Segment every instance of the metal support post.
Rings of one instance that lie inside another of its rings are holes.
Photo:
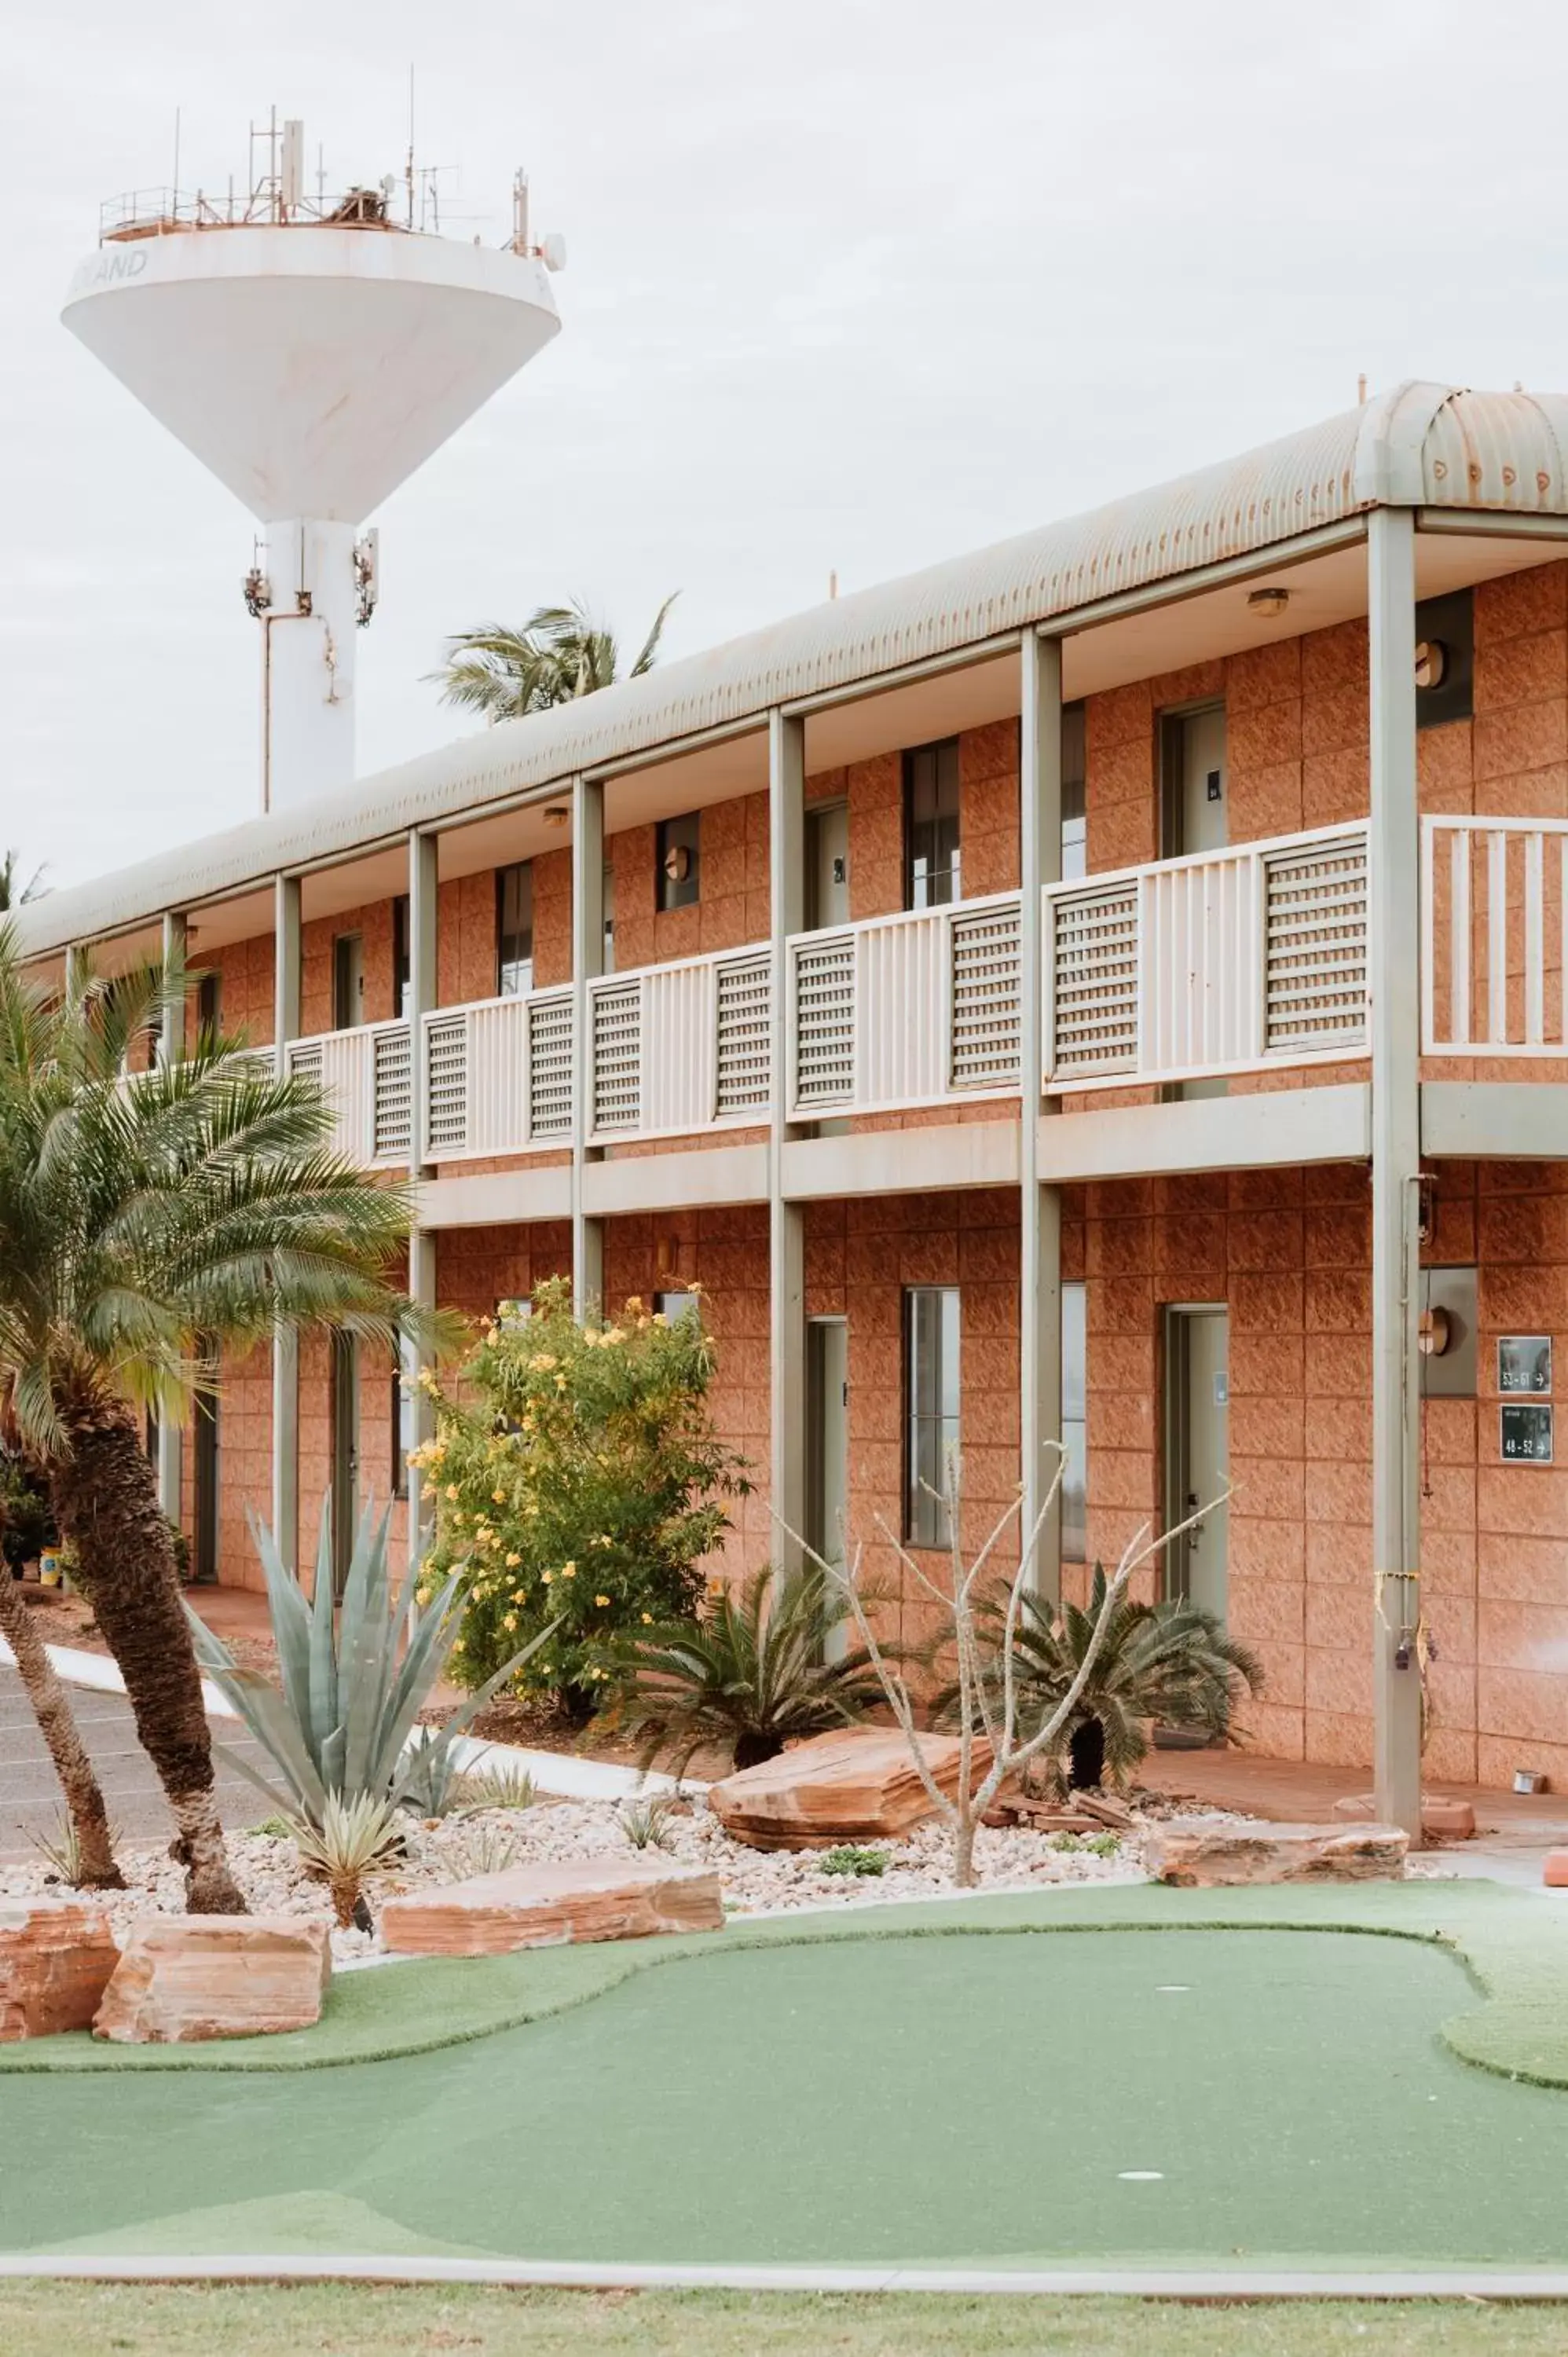
[[[298,1344],[295,1331],[280,1328],[274,1332],[273,1347],[272,1522],[274,1542],[285,1566],[298,1571]],[[301,888],[299,877],[278,875],[274,880],[274,1055],[280,1078],[285,1070],[285,1050],[288,1041],[299,1035],[301,1014]]]
[[[792,1043],[788,1029],[788,938],[802,929],[804,909],[804,719],[775,709],[769,715],[770,1012],[771,1098],[768,1165],[770,1253],[770,1494],[775,1513],[794,1531],[802,1531],[805,1518],[805,1391],[804,1214],[800,1205],[785,1200],[782,1155],[789,1133],[788,1114]],[[778,1542],[779,1561],[787,1563],[795,1552],[780,1536]]]
[[[585,1318],[592,1305],[603,1306],[604,1222],[586,1214],[584,1204],[584,1174],[589,1157],[593,1080],[593,1049],[589,982],[604,971],[604,786],[601,780],[578,777],[573,780],[572,817],[573,896],[573,1145],[571,1200],[574,1308],[578,1318]]]
[[[410,1028],[411,1090],[410,1180],[415,1191],[415,1211],[409,1238],[409,1296],[422,1308],[435,1308],[436,1290],[436,1236],[419,1225],[418,1188],[428,1169],[427,1082],[424,1018],[438,1003],[438,837],[415,828],[409,834],[407,1020]],[[434,1434],[434,1410],[418,1380],[430,1361],[416,1341],[405,1337],[401,1352],[402,1377],[411,1401],[411,1414],[400,1424],[399,1448],[404,1429],[413,1448],[421,1448]],[[430,1540],[432,1521],[419,1468],[406,1468],[406,1557],[411,1567],[417,1566]]]
[[[1058,1464],[1054,1448],[1062,1437],[1060,1189],[1040,1182],[1039,1131],[1045,1057],[1044,886],[1059,879],[1061,846],[1061,642],[1030,630],[1022,643],[1020,752],[1021,880],[1020,960],[1021,1136],[1021,1296],[1020,1353],[1023,1508],[1021,1544],[1034,1529]],[[1036,1591],[1051,1601],[1059,1599],[1061,1523],[1059,1490],[1040,1534],[1035,1566]]]
[[[1414,527],[1410,510],[1379,507],[1368,522],[1370,688],[1370,984],[1372,1167],[1372,1343],[1374,1753],[1377,1815],[1420,1839],[1421,1679],[1416,1640],[1420,1609],[1419,1352],[1418,1349],[1420,1165],[1418,812],[1416,753]]]
[[[157,1481],[159,1504],[165,1515],[178,1528],[182,1521],[183,1438],[181,1427],[167,1414],[160,1413],[157,1427]],[[169,1069],[182,1062],[186,1054],[187,1006],[183,993],[177,1002],[165,1007],[157,1046],[157,1059],[159,1065]],[[161,954],[165,974],[177,968],[183,972],[187,951],[187,920],[182,912],[170,912],[163,916]]]

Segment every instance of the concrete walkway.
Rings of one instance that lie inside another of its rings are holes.
[[[58,1781],[17,1672],[0,1665],[0,1861],[31,1860],[37,1855],[33,1837],[57,1835],[64,1809]],[[172,1833],[172,1822],[151,1763],[136,1739],[131,1708],[122,1695],[72,1685],[70,1697],[80,1731],[99,1775],[113,1825],[128,1838],[148,1840]],[[270,1813],[266,1798],[243,1778],[219,1762],[219,1803],[224,1824],[236,1826],[254,1824]],[[215,1738],[262,1763],[262,1756],[231,1719],[209,1722]]]

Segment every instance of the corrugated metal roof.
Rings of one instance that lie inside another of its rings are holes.
[[[770,705],[838,689],[1270,545],[1383,503],[1568,514],[1568,398],[1411,383],[1283,439],[1111,504],[831,602],[555,710],[465,737],[428,755],[359,780],[349,792],[242,824],[32,905],[17,920],[27,948],[41,951],[103,934],[266,878],[279,869],[337,856],[416,825],[436,823],[620,759],[674,748],[683,737],[764,716]]]

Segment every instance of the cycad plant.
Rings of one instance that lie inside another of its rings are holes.
[[[861,1722],[884,1698],[869,1656],[863,1647],[839,1648],[852,1606],[818,1566],[810,1563],[796,1571],[767,1566],[716,1599],[693,1621],[672,1621],[650,1630],[624,1652],[624,1685],[607,1717],[639,1741],[643,1769],[662,1759],[679,1778],[699,1750],[710,1748],[728,1752],[740,1770],[779,1755],[788,1741]]]
[[[365,1792],[349,1801],[334,1792],[328,1794],[319,1824],[306,1820],[291,1821],[291,1831],[306,1873],[328,1884],[339,1929],[372,1928],[364,1902],[365,1883],[394,1870],[407,1857],[406,1821],[392,1803]]]
[[[1203,1733],[1217,1740],[1234,1740],[1231,1722],[1244,1689],[1256,1693],[1263,1681],[1258,1656],[1227,1633],[1217,1617],[1186,1598],[1148,1604],[1124,1595],[1114,1604],[1076,1703],[1058,1731],[1056,1754],[1059,1779],[1073,1789],[1093,1789],[1107,1780],[1121,1788],[1147,1754],[1151,1721]],[[1066,1603],[1058,1609],[1027,1593],[1020,1598],[1013,1645],[1015,1680],[1026,1707],[1036,1709],[1060,1700],[1079,1675],[1106,1603],[1107,1583],[1104,1567],[1097,1562],[1086,1608]],[[992,1598],[978,1616],[1000,1652],[1004,1604]],[[956,1697],[944,1695],[938,1715],[950,1716]]]
[[[605,688],[620,678],[618,644],[613,633],[596,622],[580,601],[563,606],[540,608],[520,630],[491,621],[450,639],[443,669],[432,676],[443,684],[443,702],[480,712],[491,722],[542,711]],[[679,592],[665,598],[626,677],[638,677],[652,668],[667,618]]]
[[[252,1528],[265,1576],[280,1683],[237,1664],[226,1646],[186,1607],[196,1656],[274,1765],[281,1787],[239,1753],[219,1749],[284,1812],[324,1831],[328,1803],[400,1803],[412,1780],[444,1795],[451,1781],[452,1746],[476,1715],[553,1632],[541,1632],[457,1708],[442,1727],[408,1747],[416,1719],[444,1669],[461,1624],[458,1600],[468,1566],[455,1570],[428,1604],[419,1605],[413,1569],[400,1585],[392,1576],[387,1547],[388,1515],[367,1506],[360,1523],[339,1606],[334,1597],[330,1493],[324,1501],[313,1591],[309,1601],[279,1555],[273,1534],[255,1523]]]
[[[183,1008],[188,977],[177,963],[105,982],[74,966],[65,992],[24,973],[14,941],[0,930],[0,1405],[11,1441],[47,1480],[57,1524],[77,1556],[76,1578],[123,1674],[137,1727],[170,1803],[193,1910],[244,1911],[223,1850],[199,1673],[182,1607],[172,1532],[161,1511],[139,1421],[145,1407],[179,1422],[199,1391],[217,1385],[217,1351],[249,1350],[284,1326],[343,1327],[391,1351],[416,1316],[384,1279],[407,1235],[408,1200],[399,1187],[369,1178],[329,1148],[332,1113],[318,1084],[302,1076],[278,1080],[237,1054],[237,1043],[207,1034],[182,1063],[145,1071],[148,1045]]]

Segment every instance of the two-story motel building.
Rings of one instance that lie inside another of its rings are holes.
[[[731,1573],[779,1551],[771,1508],[836,1552],[840,1531],[896,1584],[884,1523],[918,1548],[940,1544],[940,1517],[921,1488],[959,1444],[972,1537],[1016,1491],[1036,1498],[1061,1434],[1072,1473],[1041,1577],[1082,1587],[1087,1564],[1232,1485],[1167,1571],[1262,1655],[1268,1684],[1247,1723],[1265,1755],[1376,1765],[1384,1808],[1414,1822],[1422,1676],[1431,1702],[1426,1775],[1498,1785],[1523,1765],[1568,1781],[1568,1465],[1552,1458],[1557,1376],[1568,1394],[1568,399],[1412,384],[1259,451],[777,625],[564,707],[463,739],[304,811],[263,817],[26,909],[21,937],[45,971],[81,951],[108,967],[183,937],[209,1014],[326,1080],[350,1151],[420,1179],[414,1288],[477,1316],[570,1271],[580,1300],[703,1291],[719,1351],[715,1416],[757,1474],[724,1559]],[[184,1518],[202,1575],[256,1584],[244,1509],[259,1507],[308,1555],[322,1495],[402,1492],[417,1409],[369,1352],[312,1341],[230,1367],[217,1408],[157,1441],[166,1502]]]

